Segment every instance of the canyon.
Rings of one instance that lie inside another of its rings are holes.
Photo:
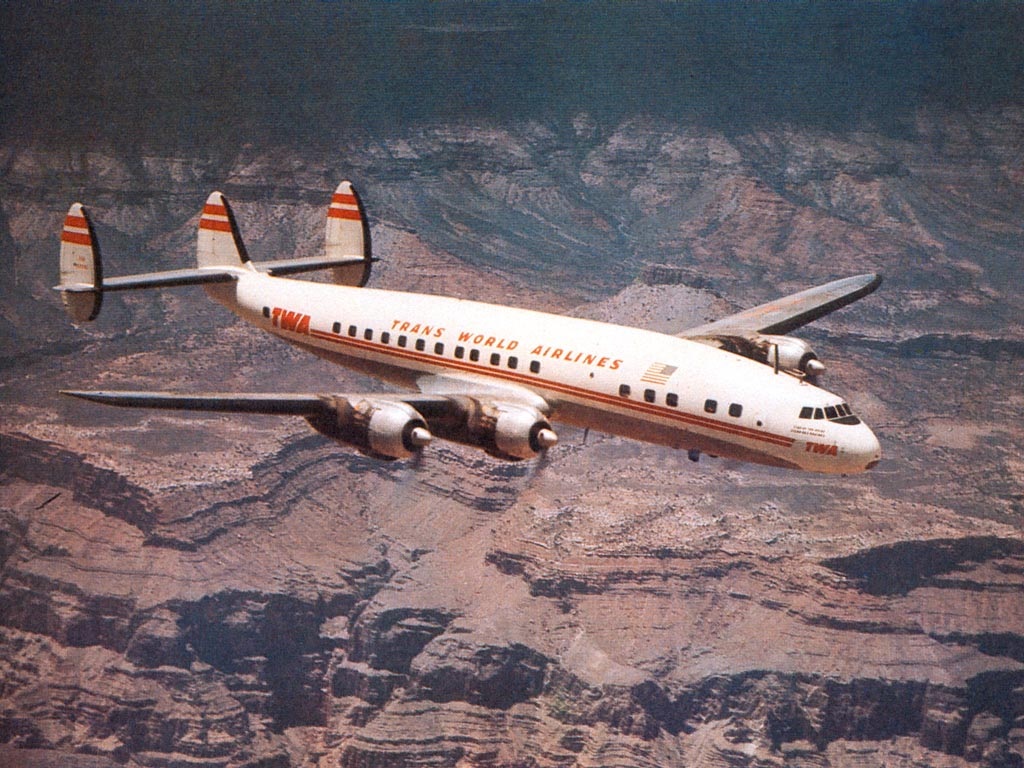
[[[1024,764],[1024,398],[1024,281],[1019,265],[1024,236],[1024,109],[1005,107],[980,112],[922,109],[903,135],[866,124],[841,131],[789,126],[732,132],[639,116],[605,127],[582,112],[566,123],[437,123],[324,149],[257,146],[185,156],[122,152],[116,146],[63,151],[18,141],[0,148],[0,723],[0,762],[29,768],[370,766],[1018,766]],[[58,397],[61,388],[372,391],[381,385],[255,334],[194,289],[110,295],[97,322],[75,329],[55,293],[59,222],[75,198],[91,206],[109,275],[190,266],[199,207],[214,187],[230,197],[254,260],[318,255],[329,193],[342,177],[358,185],[371,218],[375,287],[442,293],[663,329],[705,320],[843,275],[878,270],[886,279],[877,293],[802,331],[829,368],[823,384],[846,398],[883,441],[884,462],[863,477],[822,477],[701,458],[607,436],[564,429],[561,444],[538,462],[504,463],[458,445],[434,444],[416,462],[378,462],[316,435],[299,419],[119,411]]]

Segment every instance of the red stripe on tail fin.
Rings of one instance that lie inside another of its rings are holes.
[[[226,220],[222,220],[206,218],[205,217],[200,220],[199,228],[201,229],[220,232],[226,232],[230,233],[232,230],[230,222]]]
[[[92,240],[88,232],[84,233],[65,230],[62,231],[61,238],[61,242],[79,245],[90,246],[92,245]]]

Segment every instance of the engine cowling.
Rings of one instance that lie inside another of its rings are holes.
[[[366,399],[353,402],[346,398],[330,398],[326,414],[308,419],[312,426],[319,432],[340,442],[354,446],[362,452],[383,459],[401,459],[410,457],[419,452],[433,439],[423,417],[413,408],[405,403],[394,401],[377,401]]]
[[[482,448],[489,454],[498,458],[516,460],[529,459],[556,445],[559,439],[545,416],[538,410],[529,406],[465,398],[460,401],[463,409],[463,417],[458,428],[444,437]]]
[[[825,367],[809,344],[803,340],[791,336],[763,335],[758,337],[759,346],[764,348],[766,356],[766,363],[781,370],[812,376],[817,376],[825,371]]]
[[[549,422],[535,409],[504,406],[496,407],[498,413],[494,426],[493,438],[494,444],[500,454],[521,459],[531,458],[543,451],[557,444],[558,439]]]
[[[723,349],[773,367],[778,371],[784,371],[795,375],[813,378],[825,372],[825,366],[807,342],[796,337],[781,335],[754,334],[749,336],[731,335],[721,335],[697,337],[689,337],[693,340]]]

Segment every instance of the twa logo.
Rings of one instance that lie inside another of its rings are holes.
[[[806,442],[805,451],[806,452],[831,456],[838,456],[837,445],[833,444],[824,444],[813,442]]]
[[[308,335],[310,331],[310,315],[283,309],[278,307],[273,307],[271,315],[272,325],[284,330]]]

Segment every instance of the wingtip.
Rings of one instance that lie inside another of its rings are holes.
[[[59,390],[59,394],[64,396],[77,398],[80,399],[90,399],[89,396],[91,393],[83,391],[71,390]]]
[[[880,273],[876,273],[866,273],[860,276],[860,277],[865,279],[865,285],[864,287],[865,295],[874,291],[883,283],[883,275]]]

